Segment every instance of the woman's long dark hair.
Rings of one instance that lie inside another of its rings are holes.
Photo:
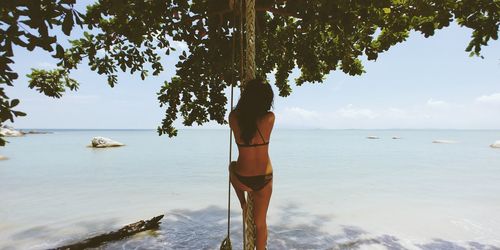
[[[241,131],[241,137],[246,144],[250,144],[250,142],[257,130],[257,119],[266,114],[271,108],[273,104],[274,94],[270,84],[265,82],[260,79],[255,79],[246,83],[245,87],[242,92],[239,100],[235,108],[238,119],[238,124]]]

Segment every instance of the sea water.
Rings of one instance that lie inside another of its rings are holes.
[[[268,213],[269,249],[500,249],[500,150],[488,147],[496,140],[500,140],[500,131],[460,130],[298,130],[274,129],[269,150],[274,170],[273,192]],[[164,214],[160,229],[103,245],[101,249],[217,249],[227,233],[227,207],[229,130],[181,130],[176,138],[160,137],[152,130],[51,130],[52,134],[39,134],[7,139],[11,142],[0,150],[9,160],[0,161],[0,249],[47,249],[71,243],[102,233],[118,229],[126,224]],[[231,198],[231,239],[236,250],[241,248],[242,234],[240,206],[233,191]],[[125,147],[97,149],[87,147],[94,136],[104,136],[125,143]],[[437,139],[457,141],[452,144],[431,143]],[[380,139],[366,139],[375,135]]]

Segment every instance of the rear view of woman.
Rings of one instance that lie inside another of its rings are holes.
[[[269,141],[275,118],[274,113],[270,111],[273,103],[274,94],[270,85],[257,79],[248,82],[243,91],[235,109],[229,114],[229,122],[234,134],[235,141],[238,146],[239,155],[236,164],[230,166],[231,178],[231,182],[239,199],[242,209],[245,209],[246,203],[244,191],[253,192],[254,202],[254,220],[256,227],[256,244],[257,250],[265,249],[267,242],[267,230],[266,217],[272,191],[273,171],[270,158],[268,153]]]

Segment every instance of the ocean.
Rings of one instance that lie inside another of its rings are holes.
[[[500,138],[500,131],[490,130],[307,130],[275,129],[271,137],[269,150],[274,170],[274,187],[268,214],[269,249],[500,249],[500,150],[488,146]],[[157,231],[145,232],[123,240],[102,245],[101,249],[217,249],[226,235],[229,130],[188,129],[180,131],[176,138],[160,137],[152,130],[50,130],[52,134],[35,134],[17,138],[6,138],[11,142],[0,150],[0,154],[10,158],[0,162],[0,249],[47,249],[75,242],[97,234],[119,229],[123,225],[164,214],[161,226]],[[231,198],[231,238],[234,249],[241,249],[242,227],[239,203],[233,191]],[[87,147],[94,136],[105,136],[126,144],[117,148],[95,149]],[[454,140],[452,144],[431,143],[435,140]],[[375,135],[380,139],[366,139]]]

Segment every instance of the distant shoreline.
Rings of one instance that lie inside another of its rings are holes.
[[[500,129],[472,129],[440,128],[423,128],[419,129],[405,128],[387,128],[381,129],[377,128],[371,129],[353,129],[345,128],[347,129],[336,128],[332,129],[318,128],[281,128],[277,127],[276,130],[310,130],[333,131],[500,131]],[[59,131],[156,131],[156,129],[117,128],[16,128],[16,130],[27,132],[33,131],[36,132]],[[229,128],[179,128],[178,131],[193,130],[226,130]]]

